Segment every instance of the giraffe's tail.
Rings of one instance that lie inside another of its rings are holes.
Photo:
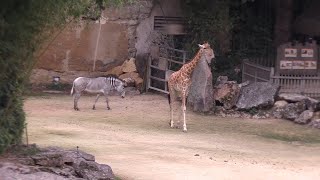
[[[168,97],[168,103],[169,103],[169,106],[171,104],[171,98],[170,98],[170,90],[169,90],[169,92],[167,97]],[[168,82],[166,82],[167,87],[170,87],[168,86]],[[169,89],[171,89],[169,88]]]

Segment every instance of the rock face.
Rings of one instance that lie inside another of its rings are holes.
[[[0,179],[3,180],[21,179],[26,180],[64,180],[68,179],[75,180],[85,179],[92,180],[96,180],[100,179],[111,180],[115,179],[115,177],[110,166],[96,163],[94,156],[81,151],[73,150],[64,150],[57,148],[49,148],[43,150],[35,155],[23,158],[18,158],[11,162],[0,163]]]
[[[236,104],[238,100],[240,93],[241,87],[234,81],[225,81],[227,82],[222,82],[214,87],[214,100],[219,102],[224,105],[222,106],[226,109],[230,109],[233,108]]]
[[[37,52],[42,53],[37,60],[32,74],[30,80],[33,84],[38,84],[42,83],[47,84],[51,82],[52,76],[59,76],[63,79],[65,83],[71,83],[74,78],[73,73],[77,77],[81,76],[85,72],[92,76],[96,76],[96,73],[104,73],[112,68],[121,64],[129,57],[136,57],[137,51],[148,50],[147,48],[137,46],[137,41],[141,38],[141,34],[145,36],[149,37],[151,41],[155,40],[154,36],[149,36],[150,32],[153,28],[146,28],[142,29],[140,34],[137,34],[137,29],[140,23],[148,19],[152,19],[149,26],[153,27],[153,16],[149,17],[155,5],[152,0],[141,0],[126,4],[120,8],[116,7],[107,7],[103,13],[105,18],[98,21],[78,21],[69,25],[61,32],[52,32],[58,34],[54,41],[49,44],[44,44],[49,48],[43,47],[40,49],[47,49],[43,52]],[[156,35],[161,33],[155,32]],[[155,43],[161,42],[156,40]],[[45,74],[41,72],[46,72]]]
[[[276,97],[280,87],[277,85],[267,82],[256,82],[258,83],[253,83],[248,85],[248,86],[242,88],[241,90],[239,99],[236,105],[237,109],[240,110],[248,110],[254,108],[268,108],[273,106]]]
[[[201,59],[197,66],[195,68],[193,72],[192,79],[192,83],[189,91],[188,98],[188,104],[192,106],[194,111],[199,112],[206,112],[210,111],[213,107],[214,103],[213,96],[213,92],[212,75],[211,71],[207,63],[204,59]]]

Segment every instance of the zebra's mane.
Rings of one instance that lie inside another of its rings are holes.
[[[107,79],[110,78],[114,78],[123,82],[123,83],[126,82],[121,79],[116,75],[112,74],[107,74],[109,75],[103,76],[107,78]]]

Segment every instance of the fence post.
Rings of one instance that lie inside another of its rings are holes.
[[[148,60],[147,65],[148,63],[147,68],[147,84],[146,82],[147,86],[146,91],[147,93],[150,87],[151,83],[150,81],[152,80],[150,79],[151,77],[151,59],[149,55]]]
[[[270,69],[270,77],[269,82],[274,83],[273,81],[274,69],[272,66]]]
[[[183,64],[185,64],[186,60],[186,51],[183,51]]]
[[[303,95],[305,94],[305,90],[304,92],[305,88],[305,82],[304,75],[302,78],[304,79],[301,79],[300,93]]]

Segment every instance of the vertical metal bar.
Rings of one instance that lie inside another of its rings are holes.
[[[274,68],[272,67],[271,66],[270,71],[269,77],[270,76],[269,82],[274,83],[273,78],[274,72]]]
[[[304,76],[302,80],[301,78],[301,86],[300,93],[303,94],[305,93],[305,89],[304,91],[305,87],[305,81]]]

